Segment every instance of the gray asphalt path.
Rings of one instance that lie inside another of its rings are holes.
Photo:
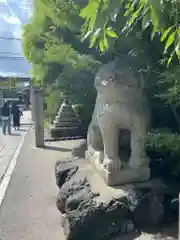
[[[12,176],[10,184],[3,202],[0,209],[0,240],[51,240],[63,240],[64,238],[60,225],[60,215],[56,208],[55,201],[56,201],[57,189],[55,184],[54,171],[54,164],[56,160],[60,158],[61,153],[56,148],[42,149],[35,149],[33,141],[33,131],[31,128],[27,136],[18,161]]]

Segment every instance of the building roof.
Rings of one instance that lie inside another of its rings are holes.
[[[29,71],[31,68],[30,64],[27,63],[22,53],[21,35],[22,31],[22,25],[27,23],[32,13],[32,1],[24,0],[0,0],[0,58],[0,77],[9,77],[30,78],[30,73]]]

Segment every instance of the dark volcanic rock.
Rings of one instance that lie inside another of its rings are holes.
[[[56,174],[58,185],[60,187],[59,192],[57,198],[57,207],[63,215],[63,219],[62,224],[67,239],[79,239],[95,239],[93,240],[105,239],[110,236],[113,236],[117,234],[128,232],[132,232],[134,229],[134,224],[132,220],[132,214],[128,208],[127,201],[120,202],[113,200],[108,203],[97,203],[96,198],[99,194],[92,192],[90,185],[85,175],[83,175],[81,171],[78,171],[77,166],[73,165],[73,163],[64,163],[58,162],[56,166]]]
[[[62,213],[76,209],[77,209],[80,204],[81,203],[89,201],[96,196],[98,195],[96,194],[94,194],[91,190],[90,185],[87,179],[84,175],[79,172],[72,174],[66,178],[66,180],[59,190],[59,192],[57,198],[57,207],[61,213]]]
[[[86,187],[80,190],[75,194],[72,195],[68,198],[66,203],[67,211],[71,211],[77,209],[80,205],[81,204],[82,204],[89,201],[95,197],[96,196],[98,196],[92,192],[90,188]]]
[[[76,173],[78,169],[78,166],[73,164],[72,161],[69,161],[63,162],[60,160],[56,162],[55,167],[55,171],[56,183],[59,188],[69,179],[70,179],[72,175]]]
[[[166,217],[178,209],[178,202],[173,203],[171,199],[174,199],[172,193],[169,193],[169,189],[162,184],[151,184],[148,186],[129,190],[128,195],[117,200],[113,199],[107,203],[99,203],[96,198],[98,194],[92,192],[91,187],[86,177],[76,164],[71,161],[64,162],[58,161],[55,168],[56,180],[57,184],[59,187],[59,192],[57,198],[57,207],[64,217],[61,224],[64,230],[67,240],[77,240],[81,239],[92,240],[109,240],[122,235],[122,234],[132,232],[136,229],[141,230],[147,227],[153,227],[159,225],[162,221],[163,217],[168,218]]]
[[[135,224],[138,229],[142,228],[146,226],[150,226],[152,227],[160,224],[163,218],[164,214],[163,200],[163,196],[161,195],[159,196],[154,193],[150,191],[145,192],[138,190],[130,190],[127,198],[128,198],[129,207],[133,214],[133,219]]]
[[[77,240],[81,239],[92,240],[99,240],[110,239],[113,237],[123,233],[130,232],[134,231],[134,226],[131,213],[125,205],[121,203],[114,200],[106,204],[104,203],[98,204],[92,200],[80,205],[78,209],[71,211],[67,214],[63,216],[62,227],[63,225],[64,233],[68,240]]]

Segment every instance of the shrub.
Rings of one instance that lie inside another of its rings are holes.
[[[74,109],[77,114],[78,115],[79,115],[82,121],[83,128],[86,130],[87,130],[92,117],[92,116],[94,105],[93,103],[92,103],[88,105],[86,104],[76,104],[74,105]]]
[[[52,123],[58,111],[61,104],[61,98],[60,91],[57,89],[49,89],[51,90],[47,91],[45,98],[45,106],[46,104],[45,111],[45,117],[50,121],[48,122]]]
[[[160,177],[164,179],[165,180],[180,180],[180,134],[176,133],[171,133],[170,130],[164,130],[166,129],[162,130],[155,130],[148,134],[147,141],[147,153],[151,160],[150,166],[151,168],[151,173],[152,177]]]

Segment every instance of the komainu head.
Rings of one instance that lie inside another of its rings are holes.
[[[121,63],[118,61],[114,61],[112,62],[111,62],[102,66],[97,73],[95,78],[95,82],[94,85],[97,90],[100,88],[119,88],[119,87],[123,88],[125,87],[139,89],[143,88],[143,85],[141,79],[136,76],[135,75],[131,66],[122,62]]]

